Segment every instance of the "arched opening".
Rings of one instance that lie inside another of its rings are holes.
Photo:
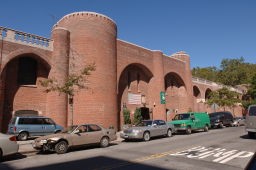
[[[169,114],[167,119],[171,119],[175,116],[176,112],[182,112],[187,111],[189,110],[184,110],[184,108],[190,109],[188,108],[187,107],[187,92],[185,84],[182,78],[177,73],[171,72],[172,73],[168,73],[165,77],[165,82],[166,100],[166,107],[169,111],[168,114]]]
[[[198,99],[199,98],[201,98],[201,94],[199,88],[197,86],[193,86],[193,96]]]
[[[1,131],[6,133],[8,123],[14,114],[18,111],[18,114],[26,110],[36,110],[45,113],[46,105],[46,93],[43,92],[43,87],[41,87],[39,81],[48,78],[49,72],[50,72],[50,68],[49,64],[44,61],[41,57],[34,54],[30,53],[28,54],[23,54],[15,57],[6,64],[1,74],[1,79],[0,86],[2,87],[0,90],[0,96],[3,102],[0,106],[1,113],[0,116]]]
[[[210,97],[210,93],[213,91],[211,89],[207,88],[205,92],[205,101],[207,101]]]
[[[149,91],[148,90],[150,81],[153,76],[153,75],[149,69],[145,66],[141,64],[135,63],[127,66],[122,72],[119,79],[118,86],[118,107],[120,115],[119,118],[120,129],[124,122],[123,119],[123,115],[122,111],[124,106],[131,111],[131,119],[133,119],[133,114],[136,108],[140,108],[143,118],[144,119],[149,119],[150,117],[150,110],[148,106]]]

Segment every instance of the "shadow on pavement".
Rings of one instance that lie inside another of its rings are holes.
[[[240,137],[240,138],[245,139],[247,139],[256,140],[256,138],[255,134],[253,138],[251,138],[246,134],[241,136]]]
[[[132,162],[113,158],[101,156],[97,157],[95,157],[87,159],[84,159],[67,162],[60,163],[42,166],[37,167],[33,167],[24,169],[25,170],[57,170],[55,169],[68,170],[72,169],[79,170],[104,170],[102,169],[108,170],[115,169],[115,170],[119,169],[126,170],[133,170],[137,169],[144,170],[167,170],[165,169],[154,166],[151,166],[139,163],[140,162]],[[13,170],[15,169],[7,165],[0,165],[0,169],[3,170]]]

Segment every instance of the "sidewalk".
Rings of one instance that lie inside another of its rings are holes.
[[[33,140],[28,140],[26,141],[17,141],[17,142],[19,145],[19,153],[24,154],[33,154],[37,152],[39,152],[32,147]],[[120,137],[120,132],[117,132],[117,140],[113,141],[115,143],[119,143],[124,140],[121,138]]]

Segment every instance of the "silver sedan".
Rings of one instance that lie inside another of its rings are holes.
[[[132,139],[142,139],[145,141],[149,141],[151,137],[161,136],[165,136],[170,137],[175,131],[175,129],[173,125],[167,125],[165,121],[163,120],[143,120],[142,122],[135,126],[128,128],[124,130],[120,133],[120,137],[126,140],[126,141]]]
[[[17,153],[19,149],[19,145],[18,145],[16,140],[16,136],[12,136],[0,133],[0,161],[4,155],[5,156]]]

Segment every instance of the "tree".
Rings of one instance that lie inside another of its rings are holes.
[[[126,108],[124,108],[123,111],[124,120],[124,124],[130,124],[131,123],[130,114],[130,110]]]
[[[72,118],[71,123],[73,126],[73,99],[75,95],[75,92],[79,90],[84,88],[88,88],[88,86],[86,86],[86,82],[88,81],[88,76],[91,75],[91,72],[96,70],[96,68],[95,63],[91,64],[87,64],[78,74],[74,73],[70,74],[65,82],[61,83],[57,80],[54,78],[49,78],[45,80],[41,80],[40,83],[42,86],[46,88],[45,91],[45,92],[49,93],[48,92],[56,91],[60,93],[64,93],[64,94],[68,95],[70,107],[71,107],[71,112]]]
[[[247,75],[245,67],[244,59],[245,58],[241,57],[238,59],[223,59],[221,63],[221,69],[219,73],[218,74],[218,81],[226,85],[230,85],[233,86],[241,84],[246,83],[247,79]]]
[[[142,120],[141,110],[138,108],[136,108],[134,115],[134,122],[132,123],[136,124],[140,123]]]
[[[216,67],[209,67],[201,68],[197,67],[192,69],[192,74],[193,76],[205,79],[212,81],[217,81],[217,77],[218,71]]]
[[[247,93],[244,95],[246,96],[244,102],[243,100],[242,104],[245,109],[247,109],[249,105],[254,104],[256,104],[256,73],[252,78],[252,80],[248,89]]]
[[[229,107],[233,107],[235,104],[240,102],[240,99],[236,96],[238,96],[238,93],[229,90],[225,87],[216,91],[212,91],[209,95],[209,99],[207,100],[207,104],[210,105],[214,104],[215,103],[221,107],[224,107],[224,111],[226,106]]]

